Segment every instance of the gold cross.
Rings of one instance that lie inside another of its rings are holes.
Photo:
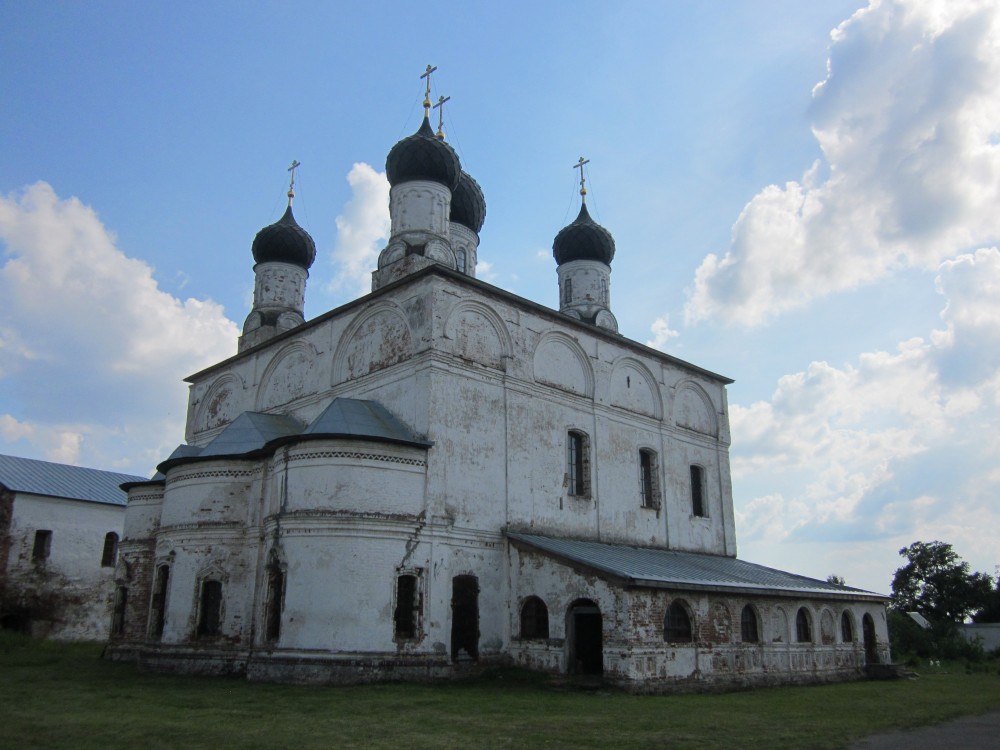
[[[286,170],[291,173],[289,189],[287,194],[289,201],[289,207],[291,206],[292,200],[294,197],[294,190],[295,170],[302,165],[298,161],[293,159],[291,166]]]
[[[585,159],[581,156],[578,161],[572,168],[580,168],[580,194],[583,199],[584,204],[585,202],[585,197],[587,193],[585,186],[584,164],[589,163],[589,159]]]
[[[426,79],[425,97],[423,102],[423,106],[425,110],[425,116],[429,115],[429,111],[431,107],[430,97],[431,79],[431,74],[437,70],[437,66],[433,66],[428,64],[424,73],[419,77],[422,79]]]
[[[444,103],[450,100],[450,96],[448,97],[440,96],[437,104],[435,104],[433,108],[439,108],[439,126],[436,135],[436,137],[443,140],[445,138],[445,134],[443,130],[443,107]]]

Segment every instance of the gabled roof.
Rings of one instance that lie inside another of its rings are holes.
[[[827,598],[885,600],[883,595],[789,573],[733,558],[715,555],[576,540],[509,532],[509,539],[561,559],[623,581],[625,585],[688,590],[709,590],[740,593],[749,592],[783,596],[819,596]]]
[[[302,434],[309,435],[343,435],[430,445],[427,441],[413,433],[408,427],[394,416],[381,404],[375,401],[346,398],[336,398],[309,426]]]
[[[248,411],[241,414],[197,454],[201,457],[235,455],[245,454],[260,449],[273,440],[301,433],[304,425],[296,419],[286,415],[275,415]],[[173,455],[178,454],[179,448]]]
[[[118,485],[125,483],[148,481],[145,477],[4,455],[0,455],[0,485],[15,492],[125,506],[127,497]]]

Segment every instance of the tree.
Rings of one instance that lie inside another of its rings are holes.
[[[846,586],[846,581],[844,577],[837,574],[829,574],[826,579],[827,583],[842,586]]]
[[[977,623],[1000,623],[1000,576],[998,576],[995,587],[990,593],[981,609],[973,615],[972,620]]]
[[[896,570],[892,583],[891,607],[900,612],[917,611],[933,623],[957,623],[986,606],[993,590],[993,578],[987,574],[970,571],[969,565],[957,555],[950,544],[937,541],[926,543],[918,541],[900,550],[899,554],[907,559],[907,564]]]

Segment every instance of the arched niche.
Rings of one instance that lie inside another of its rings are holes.
[[[697,384],[687,381],[677,387],[674,405],[674,421],[677,426],[714,437],[718,436],[718,420],[710,398],[706,392]]]
[[[613,406],[657,419],[662,418],[662,403],[655,379],[650,371],[639,361],[630,357],[623,357],[616,361],[612,368],[609,386],[609,403]]]
[[[512,351],[512,344],[509,332],[502,320],[492,308],[478,301],[466,300],[458,303],[451,308],[445,323],[445,336],[453,341],[453,353],[464,360],[470,361],[491,368],[501,370],[505,369],[505,361]]]
[[[412,334],[404,312],[394,303],[386,301],[361,312],[345,331],[335,352],[333,366],[333,384],[350,380],[391,366],[408,359],[412,356]]]
[[[562,332],[551,332],[542,336],[536,347],[533,358],[533,376],[535,381],[572,393],[592,398],[594,391],[594,375],[589,359],[577,341]]]
[[[209,430],[229,423],[244,410],[241,404],[241,392],[244,387],[242,380],[232,373],[226,373],[212,383],[201,400],[195,421],[196,431]]]
[[[258,389],[256,411],[265,411],[269,408],[288,403],[315,390],[313,386],[316,379],[317,353],[310,343],[295,340],[278,351],[266,367]]]

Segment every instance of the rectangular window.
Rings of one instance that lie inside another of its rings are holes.
[[[125,626],[125,619],[128,597],[128,588],[119,585],[116,590],[114,603],[111,633],[115,636],[120,636],[124,634]]]
[[[691,486],[692,512],[695,517],[707,517],[705,500],[704,481],[704,468],[693,464],[690,468]]]
[[[169,565],[161,565],[157,569],[151,604],[151,637],[158,639],[162,637],[165,623],[165,609],[169,578]]]
[[[282,607],[284,590],[284,573],[276,564],[268,571],[268,580],[265,625],[265,639],[269,642],[276,642],[280,636]]]
[[[396,639],[411,639],[418,637],[419,627],[420,601],[417,576],[412,574],[397,575],[396,603],[394,617],[394,630]]]
[[[114,567],[117,560],[118,544],[119,538],[117,533],[113,532],[108,532],[105,537],[101,566],[104,567]]]
[[[563,303],[568,304],[572,302],[572,279],[567,278],[564,283],[564,292]]]
[[[641,501],[642,507],[658,509],[660,505],[658,478],[658,464],[655,451],[641,448],[639,452],[640,464],[640,479]]]
[[[576,430],[568,432],[567,443],[567,474],[568,494],[581,497],[589,496],[590,492],[589,461],[589,437],[584,433]]]
[[[222,596],[222,582],[214,580],[207,580],[202,583],[201,598],[201,605],[199,614],[198,631],[198,636],[217,636],[220,632]]]
[[[32,560],[38,562],[46,561],[49,558],[51,549],[52,530],[37,530],[35,534],[32,555]]]

